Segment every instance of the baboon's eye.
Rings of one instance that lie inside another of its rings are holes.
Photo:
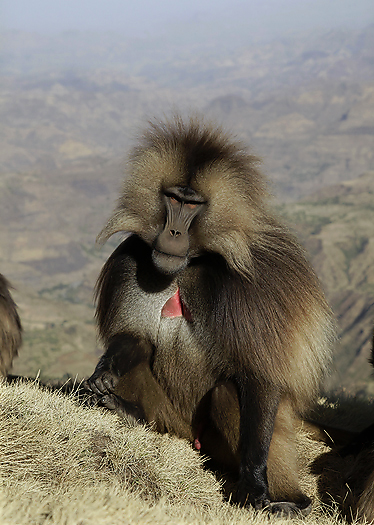
[[[186,206],[190,209],[195,209],[197,205],[197,204],[190,203],[186,203]]]

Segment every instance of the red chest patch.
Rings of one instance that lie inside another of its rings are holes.
[[[181,299],[179,289],[179,287],[176,292],[164,305],[161,312],[161,317],[172,318],[181,317],[185,317],[188,322],[192,320],[191,314]]]

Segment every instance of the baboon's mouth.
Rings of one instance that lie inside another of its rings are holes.
[[[188,260],[187,256],[182,257],[177,255],[171,255],[160,251],[155,248],[152,253],[152,259],[157,269],[163,273],[169,274],[173,274],[179,272],[187,266]]]

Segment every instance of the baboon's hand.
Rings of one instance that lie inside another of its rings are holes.
[[[100,406],[104,406],[106,408],[115,412],[119,417],[123,417],[132,418],[137,421],[141,423],[146,423],[146,420],[144,412],[141,406],[134,403],[128,402],[113,394],[109,394],[102,397],[100,401]]]
[[[105,372],[94,380],[93,376],[82,383],[85,403],[90,406],[99,406],[104,407],[116,413],[120,417],[126,417],[143,424],[147,423],[143,408],[137,404],[125,401],[117,395],[110,392],[108,393],[103,390],[108,388],[108,377],[110,381],[109,387],[114,389],[119,380],[115,381],[116,375]]]
[[[105,371],[101,372],[96,372],[85,382],[89,390],[91,390],[95,395],[101,396],[113,393],[119,381],[119,376],[113,372],[109,371]]]

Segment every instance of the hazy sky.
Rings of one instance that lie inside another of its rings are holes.
[[[211,21],[216,18],[223,19],[232,24],[243,23],[243,18],[265,26],[270,30],[281,25],[288,29],[293,30],[321,26],[327,27],[336,25],[361,26],[374,22],[374,0],[251,0],[232,2],[232,0],[0,0],[0,29],[18,29],[42,32],[54,32],[68,30],[104,30],[119,31],[127,36],[142,36],[159,33],[173,22],[190,21],[197,17]]]

